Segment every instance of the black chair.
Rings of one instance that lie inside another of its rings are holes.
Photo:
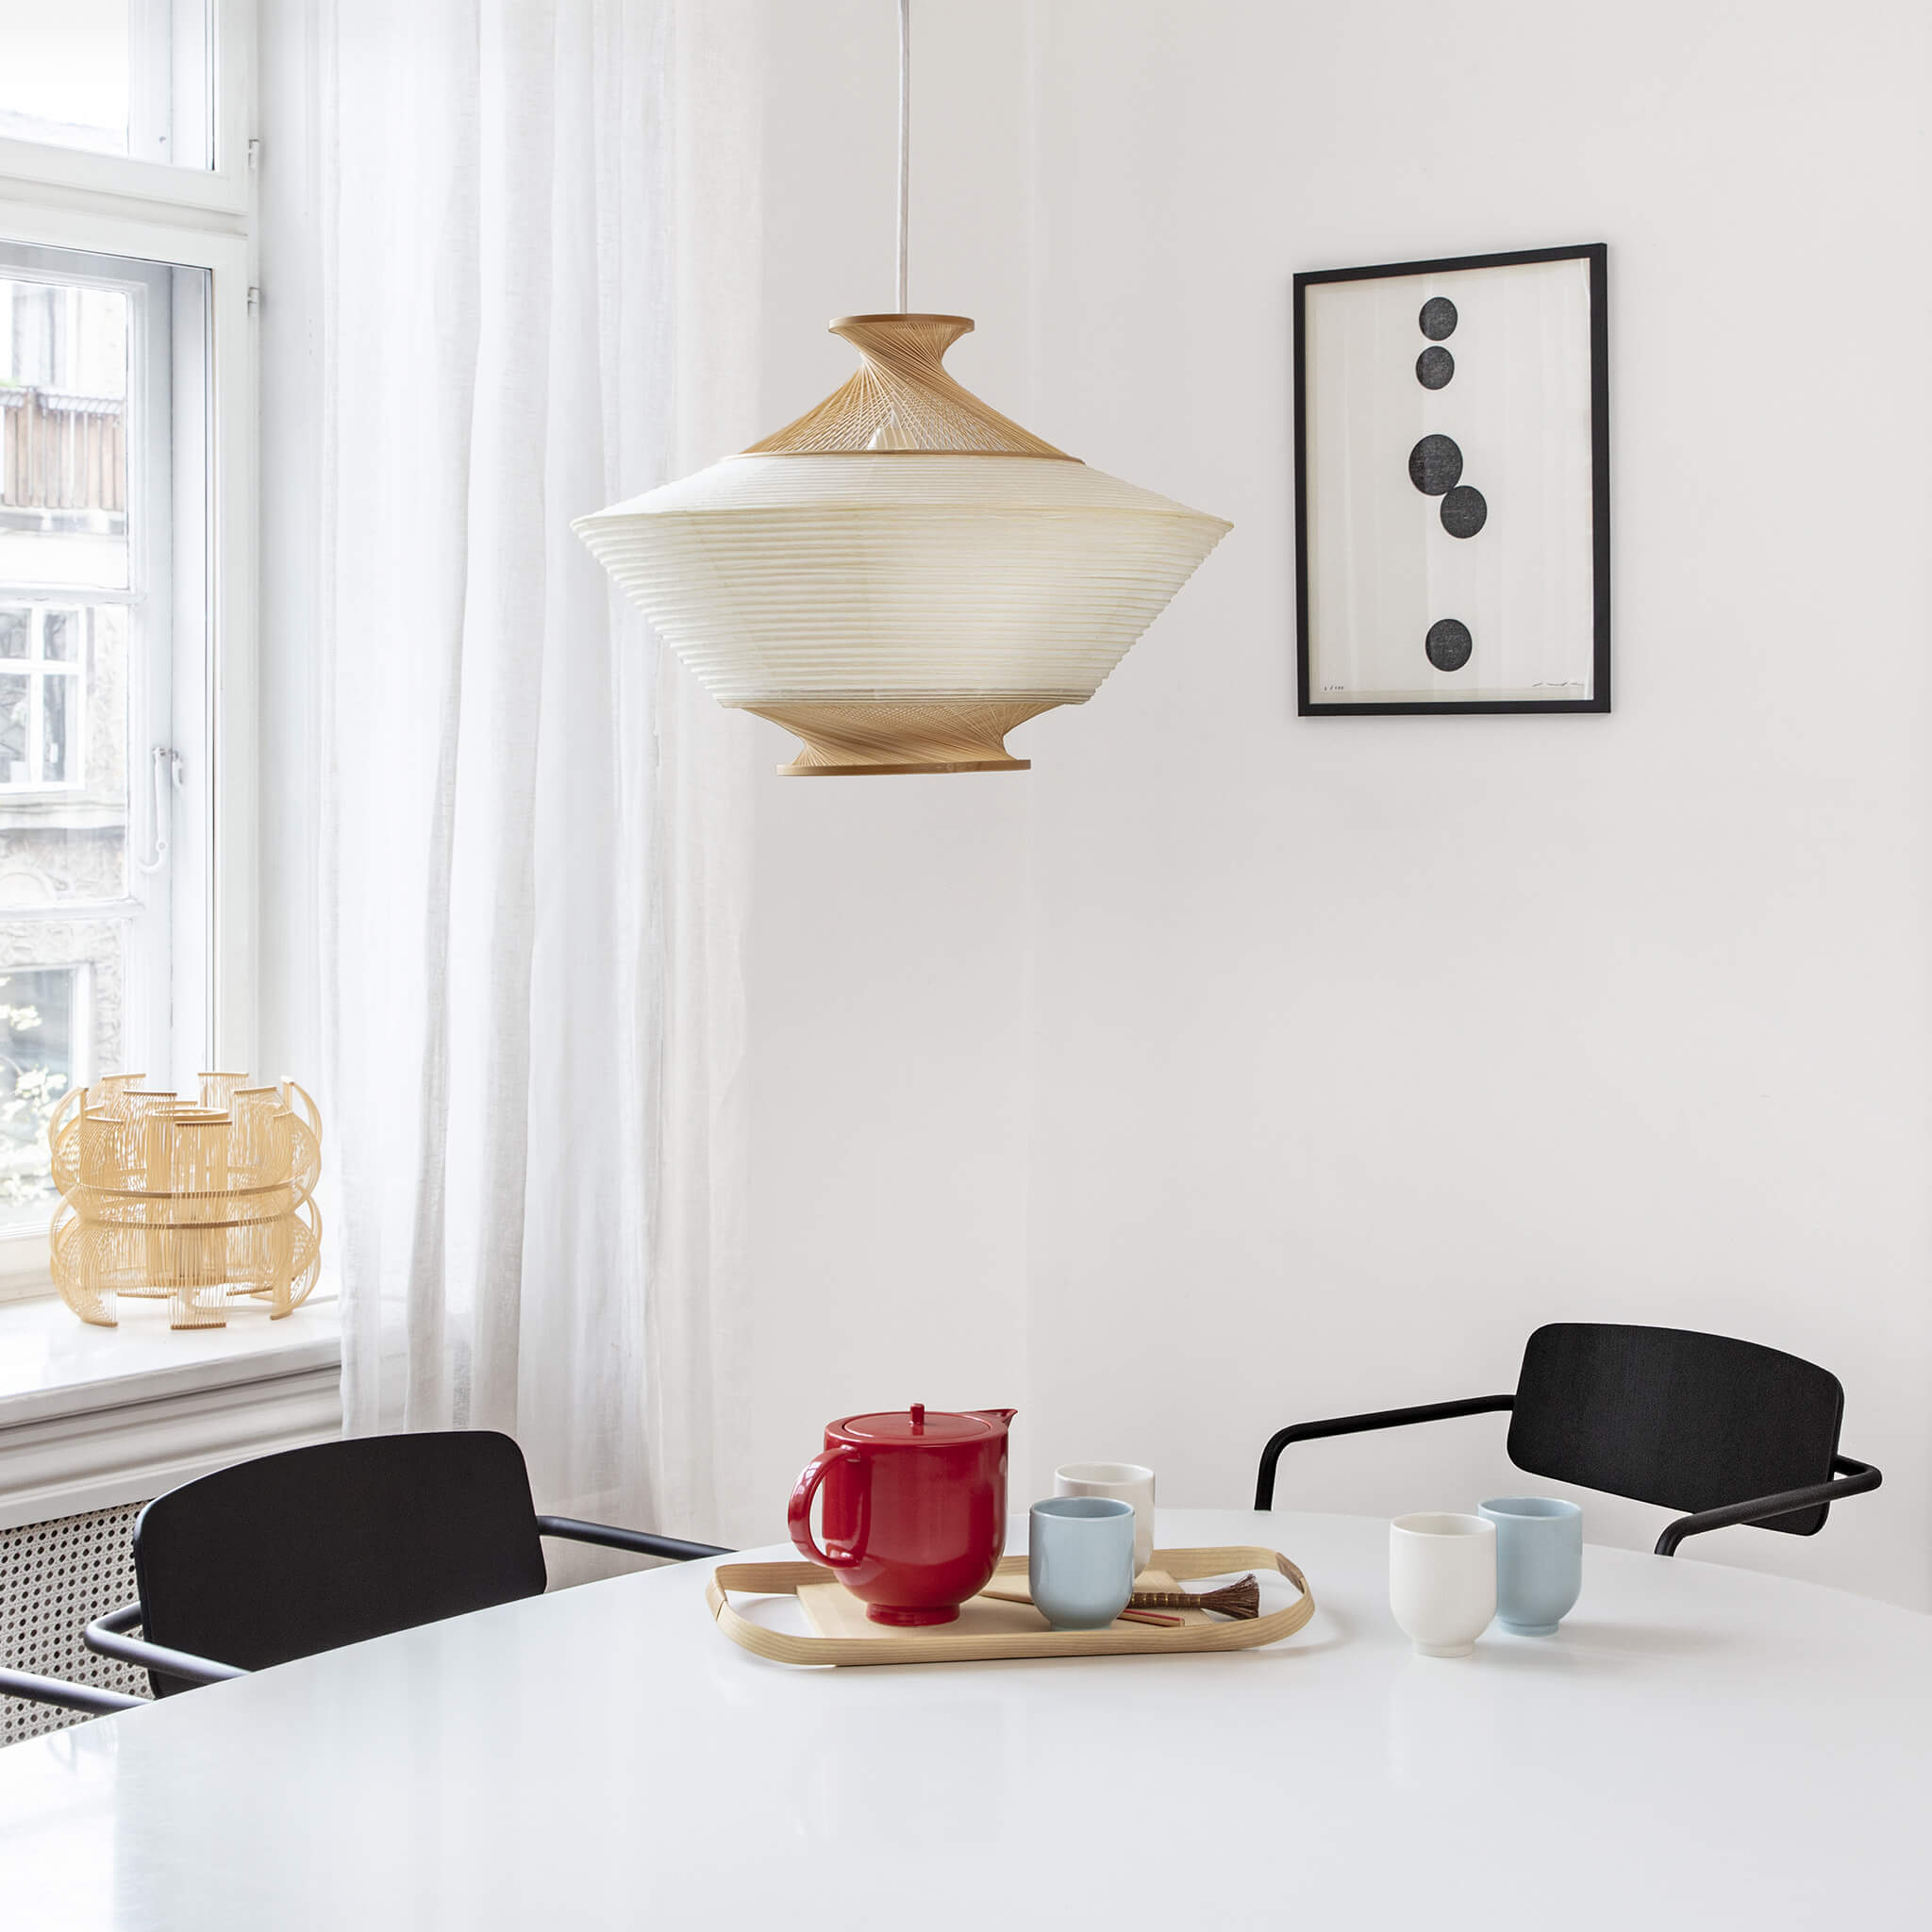
[[[9,1696],[27,1701],[64,1707],[92,1716],[105,1715],[142,1707],[146,1700],[94,1687],[0,1667],[0,1696]]]
[[[540,1539],[548,1536],[680,1560],[727,1554],[720,1548],[624,1528],[535,1514],[523,1452],[512,1439],[491,1431],[398,1434],[334,1441],[254,1459],[189,1483],[150,1502],[135,1521],[133,1539],[138,1602],[89,1624],[84,1640],[95,1652],[146,1667],[157,1696],[544,1591],[548,1578]]]
[[[1495,1411],[1511,1411],[1507,1451],[1514,1466],[1535,1475],[1689,1512],[1664,1527],[1655,1553],[1671,1557],[1686,1537],[1742,1523],[1798,1536],[1823,1528],[1831,1501],[1880,1487],[1880,1471],[1838,1453],[1844,1392],[1835,1375],[1798,1357],[1751,1342],[1691,1331],[1612,1324],[1557,1324],[1538,1328],[1526,1344],[1516,1391],[1292,1425],[1272,1436],[1260,1457],[1255,1507],[1271,1508],[1278,1458],[1294,1442]]]

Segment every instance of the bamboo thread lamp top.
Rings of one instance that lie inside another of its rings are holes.
[[[746,456],[866,454],[966,454],[1020,456],[1072,462],[1077,460],[1007,418],[959,385],[942,366],[946,349],[975,326],[972,319],[953,314],[859,314],[833,320],[828,330],[858,350],[862,364],[845,384],[793,422],[741,453]]]

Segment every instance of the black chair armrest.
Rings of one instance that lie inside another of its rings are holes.
[[[96,1715],[105,1715],[142,1707],[147,1700],[103,1689],[0,1668],[0,1694]]]
[[[1672,1557],[1685,1538],[1723,1527],[1761,1521],[1802,1508],[1829,1504],[1846,1496],[1877,1489],[1883,1480],[1879,1470],[1842,1456],[1835,1456],[1831,1467],[1840,1478],[1685,1516],[1667,1525],[1657,1541],[1655,1555]]]
[[[1294,1442],[1511,1409],[1515,1399],[1511,1392],[1293,1424],[1275,1433],[1262,1451],[1257,1477],[1255,1508],[1262,1511],[1272,1507],[1276,1466],[1285,1448]]]
[[[85,1626],[82,1640],[92,1651],[193,1684],[205,1686],[249,1674],[244,1669],[129,1637],[125,1633],[142,1622],[142,1606],[137,1602],[98,1618]]]
[[[729,1548],[688,1541],[646,1532],[560,1517],[539,1516],[536,1521],[541,1534],[588,1543],[679,1560],[689,1560],[732,1554]]]

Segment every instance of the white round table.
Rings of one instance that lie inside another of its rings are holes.
[[[0,1919],[10,1928],[225,1928],[772,1927],[1294,1926],[1299,1928],[1559,1926],[1886,1927],[1924,1922],[1923,1835],[1932,1808],[1932,1618],[1828,1590],[1693,1560],[1588,1548],[1583,1600],[1554,1640],[1514,1639],[1494,1626],[1466,1660],[1413,1657],[1386,1609],[1386,1524],[1363,1518],[1162,1509],[1162,1545],[1267,1544],[1304,1566],[1321,1608],[1303,1633],[1275,1647],[1231,1655],[799,1671],[737,1650],[709,1622],[699,1563],[586,1586],[319,1657],[0,1751]]]

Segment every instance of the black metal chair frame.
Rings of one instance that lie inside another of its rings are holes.
[[[87,1647],[94,1653],[204,1686],[251,1674],[245,1669],[146,1641],[126,1634],[142,1623],[142,1605],[137,1601],[88,1623],[82,1635]],[[682,1561],[733,1554],[728,1548],[687,1541],[652,1533],[560,1517],[540,1515],[535,1519],[540,1535]],[[110,1707],[120,1708],[144,1702],[139,1699],[117,1700]],[[117,1693],[87,1692],[90,1696],[113,1697]]]
[[[31,1702],[64,1707],[94,1717],[143,1707],[149,1700],[93,1687],[0,1667],[0,1696],[9,1696]]]
[[[1847,1496],[1878,1489],[1883,1478],[1876,1468],[1837,1453],[1830,1461],[1835,1479],[1686,1515],[1669,1524],[1658,1537],[1654,1553],[1670,1557],[1687,1537],[1728,1526],[1756,1523],[1805,1507],[1828,1505]],[[1255,1507],[1262,1511],[1272,1507],[1276,1471],[1282,1453],[1296,1442],[1514,1409],[1515,1394],[1510,1392],[1294,1424],[1277,1431],[1265,1445],[1259,1463]]]

